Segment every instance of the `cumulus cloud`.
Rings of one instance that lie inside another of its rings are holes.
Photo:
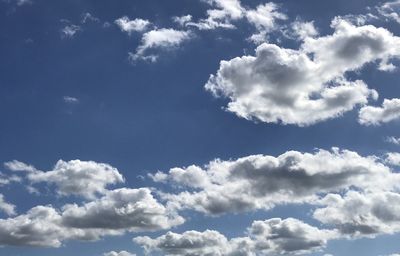
[[[319,35],[319,33],[315,26],[313,21],[303,21],[299,19],[296,20],[290,24],[290,27],[285,34],[290,38],[298,39],[299,40],[303,40],[307,38],[313,38]]]
[[[141,43],[137,48],[135,53],[130,53],[130,58],[135,61],[139,59],[146,60],[153,62],[157,61],[158,55],[153,53],[148,54],[148,51],[153,50],[161,50],[159,49],[168,50],[175,49],[179,47],[183,42],[189,40],[192,36],[191,32],[171,29],[162,28],[164,29],[156,29],[145,33],[142,38]]]
[[[400,52],[400,39],[385,29],[375,27],[371,25],[356,26],[345,20],[337,18],[331,23],[335,31],[332,35],[314,38],[307,37],[299,50],[285,49],[273,44],[264,43],[257,47],[255,56],[248,56],[238,57],[228,61],[221,61],[219,70],[215,75],[211,75],[204,88],[215,96],[227,97],[230,101],[225,109],[245,119],[273,123],[293,124],[301,126],[309,125],[341,115],[345,112],[352,110],[356,105],[362,105],[368,103],[368,97],[377,98],[377,92],[368,88],[364,82],[359,80],[351,81],[346,78],[346,73],[360,69],[367,63],[378,61],[387,66],[390,59],[398,57]]]
[[[114,251],[109,251],[111,252],[104,253],[103,256],[136,256],[136,254],[133,254],[126,251],[122,251],[118,252]]]
[[[14,215],[16,214],[15,210],[16,206],[5,201],[4,196],[5,195],[0,194],[0,212],[3,212],[7,214],[8,215]]]
[[[392,165],[399,166],[400,166],[400,153],[394,152],[389,152],[388,154],[387,152],[386,158],[387,159],[385,159],[387,163]]]
[[[194,26],[201,30],[209,30],[219,28],[233,28],[235,27],[232,23],[233,20],[237,20],[243,17],[244,13],[244,9],[241,5],[239,0],[206,0],[204,1],[216,9],[207,10],[207,17],[196,22],[187,22],[186,24],[190,26]]]
[[[64,206],[62,216],[64,225],[70,227],[87,229],[88,228],[120,230],[127,230],[131,232],[146,231],[151,231],[169,228],[183,223],[183,218],[179,216],[174,212],[170,211],[157,201],[152,195],[150,190],[146,188],[136,189],[129,189],[123,188],[107,192],[107,194],[101,198],[83,205],[79,206],[75,204],[71,204]]]
[[[121,31],[128,33],[129,35],[133,33],[134,32],[142,32],[148,29],[151,24],[152,23],[147,20],[137,18],[133,20],[131,20],[126,16],[125,16],[115,20],[115,24],[121,29]]]
[[[386,191],[370,193],[363,193],[355,191],[349,191],[343,196],[336,194],[330,194],[321,200],[321,204],[326,206],[322,208],[316,209],[313,215],[315,218],[325,224],[335,227],[344,235],[352,237],[357,237],[364,236],[373,237],[380,234],[392,234],[400,231],[400,194],[392,192]]]
[[[187,24],[187,23],[191,22],[192,18],[192,16],[190,15],[186,15],[182,16],[174,16],[172,19],[173,21],[181,26],[186,26]]]
[[[41,182],[55,185],[57,189],[57,194],[62,196],[75,195],[82,196],[89,199],[94,198],[99,194],[105,194],[107,191],[106,186],[114,184],[124,182],[124,179],[117,169],[108,164],[91,161],[72,160],[68,161],[59,160],[53,168],[52,170],[46,172],[38,170],[32,166],[15,160],[10,162],[6,162],[5,165],[8,169],[16,171],[26,171],[27,173],[26,178],[33,183],[39,183]]]
[[[68,204],[58,210],[51,206],[37,206],[32,208],[25,214],[19,215],[13,218],[4,219],[0,219],[0,245],[17,246],[31,246],[60,247],[65,240],[73,240],[92,241],[97,240],[106,235],[120,235],[126,232],[153,231],[170,228],[183,222],[183,218],[179,216],[174,212],[168,210],[154,199],[149,189],[145,188],[137,189],[124,189],[110,191],[103,197],[94,201],[79,206],[75,204]]]
[[[300,203],[310,203],[316,200],[320,194],[336,191],[340,191],[355,187],[365,190],[386,190],[394,187],[399,180],[399,174],[391,172],[390,168],[381,163],[377,157],[372,156],[364,157],[354,152],[346,150],[340,150],[335,148],[331,151],[319,150],[314,153],[303,153],[295,151],[289,151],[277,157],[266,155],[254,155],[233,160],[227,161],[216,160],[203,167],[193,165],[186,168],[173,168],[167,173],[160,172],[150,175],[153,180],[159,182],[168,182],[180,186],[181,193],[175,194],[163,194],[164,198],[168,200],[170,205],[180,209],[190,208],[207,214],[216,215],[231,212],[238,212],[272,208],[277,204]]]
[[[382,102],[382,107],[365,106],[360,109],[359,116],[359,123],[363,125],[378,125],[400,119],[400,99],[395,98],[393,99],[384,99],[383,104]]]
[[[134,242],[144,247],[146,253],[160,252],[166,255],[179,255],[183,256],[196,255],[218,255],[222,256],[247,255],[279,255],[283,254],[288,255],[313,252],[324,247],[329,239],[333,239],[336,236],[334,231],[323,230],[313,227],[298,220],[290,218],[286,219],[275,218],[263,221],[255,221],[248,229],[248,236],[229,239],[217,231],[211,230],[207,230],[203,232],[193,231],[187,231],[181,234],[171,232],[153,239],[149,237],[139,237],[133,238]]]

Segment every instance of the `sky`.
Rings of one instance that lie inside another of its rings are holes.
[[[400,88],[398,82],[400,59],[400,1],[337,0],[333,1],[305,0],[174,0],[120,1],[0,0],[0,256],[67,256],[202,255],[231,256],[288,255],[337,256],[400,256]]]

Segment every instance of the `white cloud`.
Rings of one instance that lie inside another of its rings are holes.
[[[167,50],[171,50],[176,48],[180,46],[184,41],[189,40],[192,36],[191,32],[187,31],[183,31],[172,29],[168,29],[165,28],[161,29],[152,30],[143,34],[142,40],[135,53],[130,53],[130,57],[133,61],[140,59],[145,60],[149,60],[153,62],[157,61],[158,55],[156,54],[148,54],[148,51],[153,50],[161,50],[159,49]]]
[[[152,23],[147,20],[137,18],[133,20],[131,20],[126,16],[125,16],[115,20],[115,25],[116,23],[121,30],[122,31],[128,33],[129,35],[133,33],[134,32],[142,32],[148,29],[151,24]]]
[[[63,99],[65,103],[71,103],[69,104],[79,103],[79,99],[75,97],[69,96],[64,96]]]
[[[320,230],[296,219],[283,219],[276,218],[263,221],[254,221],[248,231],[249,236],[233,238],[229,240],[223,235],[217,231],[207,230],[203,232],[193,231],[187,231],[181,234],[171,232],[153,239],[149,237],[139,237],[133,238],[134,242],[144,247],[146,253],[160,252],[166,255],[179,255],[183,256],[198,255],[216,255],[223,256],[246,255],[291,255],[307,253],[314,251],[319,250],[325,246],[327,241],[335,237],[335,232],[326,230]]]
[[[392,234],[400,231],[400,194],[388,191],[368,193],[364,193],[353,191],[349,191],[343,196],[336,194],[328,194],[320,203],[326,207],[316,209],[313,215],[315,218],[323,223],[334,227],[340,230],[343,235],[351,237],[357,237],[362,236],[373,237],[380,234]]]
[[[351,81],[344,77],[346,73],[359,70],[367,63],[378,61],[386,65],[390,59],[399,57],[400,51],[400,39],[385,29],[372,26],[355,26],[344,20],[336,19],[331,23],[335,31],[332,35],[315,38],[306,38],[299,50],[285,49],[276,45],[264,43],[257,48],[255,56],[248,56],[238,57],[228,61],[222,61],[216,75],[212,75],[204,88],[217,96],[222,96],[231,99],[226,109],[242,118],[270,123],[294,124],[302,126],[309,125],[342,115],[344,112],[352,110],[356,105],[366,104],[369,97],[377,98],[377,92],[369,89],[365,83],[359,80]]]
[[[385,139],[385,140],[390,143],[398,145],[400,145],[400,138],[398,137],[390,136]]]
[[[33,183],[38,183],[42,182],[55,185],[57,189],[56,193],[62,196],[75,195],[79,195],[88,198],[94,198],[99,194],[105,194],[107,191],[106,186],[114,184],[124,182],[124,179],[117,169],[108,164],[91,161],[72,160],[67,162],[62,160],[59,160],[51,171],[44,172],[37,170],[33,166],[14,160],[15,161],[4,163],[8,168],[14,170],[22,170],[27,171],[27,179]]]
[[[98,23],[99,21],[100,23],[100,19],[92,15],[91,13],[87,12],[80,15],[82,16],[81,21],[82,24],[88,23],[89,21]]]
[[[219,28],[233,28],[235,27],[232,23],[233,20],[237,20],[242,18],[244,14],[244,9],[241,5],[239,0],[206,0],[204,1],[216,9],[207,10],[207,18],[199,20],[198,22],[191,22],[185,23],[190,26],[194,26],[201,30],[209,30]]]
[[[400,119],[400,99],[395,98],[393,99],[384,99],[383,104],[382,102],[382,107],[365,106],[360,109],[359,116],[359,123],[363,125],[378,125]]]
[[[386,162],[389,164],[397,166],[400,166],[400,153],[394,152],[389,152],[388,154],[387,152],[386,158]]]
[[[136,256],[136,254],[133,254],[126,251],[122,251],[118,252],[114,251],[109,251],[111,252],[104,253],[103,256]]]
[[[183,218],[177,215],[174,211],[170,211],[157,201],[152,195],[150,190],[146,188],[136,189],[131,189],[123,188],[107,192],[102,198],[87,203],[81,206],[75,204],[71,204],[64,206],[62,216],[64,225],[70,227],[85,229],[92,228],[97,229],[126,230],[131,232],[150,231],[165,229],[184,223]]]
[[[190,15],[186,15],[182,16],[174,16],[172,19],[173,21],[181,26],[186,26],[187,24],[187,23],[191,22],[192,18],[192,16]]]
[[[15,210],[16,206],[5,201],[4,196],[5,195],[0,194],[0,213],[1,211],[9,215],[14,215],[16,214]]]
[[[211,162],[203,168],[198,166],[190,166],[186,168],[173,168],[167,173],[160,172],[150,176],[156,181],[179,185],[181,193],[175,194],[162,194],[171,206],[180,209],[193,209],[207,214],[216,215],[230,212],[234,213],[259,209],[268,209],[280,204],[297,203],[312,203],[322,194],[335,191],[347,190],[353,187],[365,190],[388,190],[396,186],[399,182],[400,174],[394,173],[375,156],[363,157],[352,151],[335,149],[331,151],[319,150],[314,153],[303,153],[295,151],[289,151],[277,157],[266,155],[254,155],[233,160],[227,161],[216,160]]]
[[[70,25],[66,25],[65,27],[61,29],[61,34],[62,38],[72,38],[80,31],[82,31],[81,27],[77,25],[71,24]]]
[[[399,0],[395,1],[387,2],[377,7],[379,14],[387,18],[395,21],[398,23],[400,23],[400,14],[399,16],[400,10],[400,1]]]
[[[291,23],[289,31],[287,33],[287,37],[288,35],[291,39],[292,38],[303,40],[307,38],[313,38],[319,35],[318,31],[315,27],[313,21],[311,21],[307,22],[298,19]]]
[[[34,172],[38,170],[34,167],[34,166],[26,164],[17,160],[11,160],[13,161],[5,162],[4,164],[5,168],[6,168],[12,171],[19,171],[30,172]]]

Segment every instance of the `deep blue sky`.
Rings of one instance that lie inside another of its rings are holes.
[[[77,159],[108,163],[119,169],[126,179],[126,186],[135,187],[154,186],[153,182],[138,177],[159,170],[165,171],[174,166],[202,165],[216,158],[232,159],[253,154],[266,154],[277,155],[289,150],[311,151],[318,147],[328,149],[335,146],[363,153],[381,155],[388,151],[398,151],[398,146],[389,144],[383,139],[387,136],[400,136],[399,121],[377,127],[360,125],[357,121],[357,111],[347,112],[341,117],[306,127],[250,122],[222,109],[227,99],[216,99],[203,88],[209,77],[217,71],[221,60],[254,53],[255,45],[245,40],[252,28],[239,22],[237,30],[198,31],[196,37],[172,52],[162,52],[157,63],[140,62],[130,63],[127,52],[134,51],[140,42],[140,34],[126,35],[114,24],[114,20],[126,15],[132,18],[148,19],[159,27],[172,27],[171,17],[190,13],[194,17],[204,17],[208,6],[199,1],[189,0],[106,1],[88,0],[53,1],[35,0],[32,4],[17,6],[13,3],[0,2],[0,163],[16,159],[31,164],[42,170],[50,170],[58,159],[70,160]],[[378,5],[378,1],[343,0],[331,1],[309,0],[276,1],[290,18],[298,16],[305,20],[313,20],[321,35],[333,33],[329,26],[333,16],[364,13],[366,7]],[[252,220],[280,216],[302,217],[312,222],[308,210],[300,207],[278,207],[272,211],[225,216],[214,218],[197,213],[188,213],[190,220],[174,231],[216,229],[230,237],[240,235]],[[121,237],[107,237],[99,242],[67,242],[65,246],[56,249],[24,247],[0,247],[0,255],[42,256],[53,255],[95,256],[111,250],[126,250],[142,255],[141,249],[131,242],[132,234]],[[325,252],[335,255],[358,255],[371,256],[400,251],[399,234],[370,240],[364,238],[353,242],[339,241],[330,242]],[[363,79],[371,88],[376,88],[380,95],[377,105],[385,98],[399,97],[398,73],[382,73],[371,64],[352,76]],[[28,194],[20,184],[10,187],[0,187],[1,191],[9,201],[17,205],[18,212],[22,213],[37,204],[50,204],[59,206],[71,199],[55,198],[50,195],[36,196]],[[68,19],[71,23],[81,25],[82,29],[72,38],[62,38],[60,32],[64,25],[61,19]],[[81,15],[88,12],[100,19],[100,23],[81,24]],[[400,36],[399,24],[386,21],[382,26]],[[265,1],[243,1],[244,6],[254,7]],[[79,103],[68,103],[63,100],[64,95],[77,98]],[[284,40],[280,46],[298,47],[298,43]],[[106,28],[102,27],[105,21],[112,25]],[[165,232],[157,232],[150,235],[159,235]]]

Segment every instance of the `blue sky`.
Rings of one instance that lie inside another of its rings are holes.
[[[0,203],[0,255],[120,256],[143,255],[346,255],[382,256],[399,254],[400,210],[399,178],[400,154],[400,90],[397,84],[400,53],[400,1],[324,1],[310,0],[284,1],[206,0],[90,1],[0,0]]]

